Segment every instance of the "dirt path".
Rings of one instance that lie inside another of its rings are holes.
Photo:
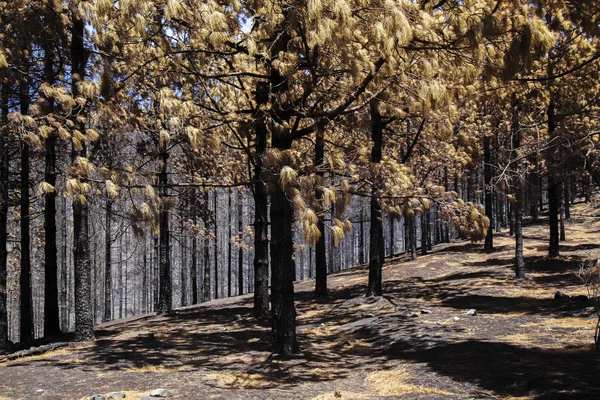
[[[173,399],[449,399],[485,399],[489,398],[526,399],[600,399],[600,356],[593,348],[594,315],[588,301],[553,299],[556,289],[571,295],[587,294],[575,275],[583,258],[600,257],[600,218],[590,216],[593,211],[580,204],[574,211],[576,221],[567,225],[567,239],[561,246],[561,259],[546,260],[546,225],[530,225],[525,228],[525,252],[529,279],[515,283],[512,270],[513,240],[502,234],[496,238],[497,252],[485,255],[478,244],[456,243],[438,247],[429,255],[412,262],[400,257],[384,266],[385,297],[367,300],[363,295],[367,274],[364,266],[330,276],[331,298],[328,304],[315,303],[311,295],[313,282],[297,283],[298,334],[302,352],[292,359],[282,359],[269,355],[269,326],[251,319],[251,295],[221,300],[179,310],[171,318],[148,316],[99,326],[97,342],[78,344],[49,353],[0,364],[0,399],[87,399],[91,394],[127,390],[128,398],[137,398],[160,386],[170,389]],[[138,334],[152,332],[156,340],[139,339]],[[477,316],[467,317],[466,310],[477,309]]]

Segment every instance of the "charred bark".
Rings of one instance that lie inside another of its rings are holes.
[[[370,202],[370,243],[369,266],[369,277],[367,289],[367,296],[382,296],[382,268],[384,260],[385,252],[383,236],[382,212],[378,197],[381,184],[377,172],[373,171],[372,181],[373,183]],[[381,115],[378,108],[378,104],[377,100],[373,100],[370,105],[371,127],[371,137],[373,144],[371,154],[371,163],[374,165],[380,163],[382,158],[383,140],[383,130],[384,126]]]
[[[159,213],[159,278],[160,282],[159,287],[159,297],[157,314],[162,315],[171,313],[172,309],[172,292],[171,269],[170,246],[169,218],[168,181],[168,154],[163,144],[161,147],[161,163],[159,177],[159,193],[161,202]]]
[[[4,127],[6,127],[8,122],[8,89],[3,85],[0,92],[0,121],[1,125],[0,130],[0,349],[7,347],[8,343],[8,314],[7,291],[7,271],[8,253],[7,249],[8,233],[9,191],[8,183],[9,179],[9,152],[7,140],[8,134]]]
[[[315,298],[323,300],[328,298],[327,278],[327,267],[324,224],[323,217],[324,219],[323,194],[323,189],[320,185],[324,185],[324,175],[322,167],[324,155],[324,133],[322,129],[318,129],[316,133],[314,166],[317,171],[317,176],[320,178],[315,191],[315,197],[317,202],[321,207],[321,214],[317,223],[321,234],[316,243],[315,250],[315,271],[316,275],[315,288]]]

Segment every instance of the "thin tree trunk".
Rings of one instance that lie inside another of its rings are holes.
[[[244,251],[244,247],[239,245],[238,252],[238,277],[237,281],[238,285],[237,295],[244,295],[244,265],[243,261]],[[239,191],[237,193],[238,221],[238,227],[239,237],[242,242],[244,237],[243,228],[244,230],[243,221],[243,210],[244,212],[243,203],[243,192]]]
[[[560,229],[560,235],[559,239],[560,241],[564,241],[566,240],[566,236],[564,220],[564,204],[565,200],[564,193],[564,183],[563,181],[561,193],[562,194],[561,198],[560,215],[559,225]]]
[[[168,160],[168,154],[163,143],[161,146],[161,169],[159,175],[159,190],[161,202],[159,214],[159,271],[160,277],[158,309],[156,314],[163,315],[171,313],[172,307],[172,291],[171,268],[170,243],[169,221],[168,198],[168,168],[167,164]]]
[[[197,244],[197,236],[194,232],[192,235],[192,257],[191,261],[192,297],[192,305],[198,304],[198,280],[197,251],[198,253]],[[195,227],[197,224],[197,212],[198,214],[196,196],[195,190],[193,190],[191,203],[192,205],[192,223]]]
[[[8,122],[8,89],[3,85],[0,94],[0,114],[0,190],[0,349],[7,347],[9,342],[8,331],[7,273],[8,253],[7,249],[8,233],[9,189],[9,169],[10,165],[8,144],[6,140],[9,135],[5,128]]]
[[[444,225],[444,236],[443,241],[447,243],[451,242],[450,241],[450,236],[449,229],[450,229],[448,220]],[[444,170],[444,185],[447,192],[449,189],[448,169],[445,165]],[[454,190],[457,190],[456,186]]]
[[[214,287],[215,293],[214,298],[217,299],[219,298],[219,280],[218,274],[219,270],[218,243],[218,197],[217,189],[213,192],[214,194],[214,223],[213,227],[214,231],[214,241],[213,243],[214,247],[213,252],[214,250]]]
[[[515,224],[515,216],[514,203],[510,202],[509,201],[508,208],[509,229],[509,236],[514,236]]]
[[[269,246],[268,237],[267,215],[268,211],[267,196],[264,183],[262,179],[263,165],[263,156],[266,150],[267,142],[266,114],[261,110],[257,113],[255,125],[255,153],[253,178],[254,182],[253,187],[253,194],[255,207],[254,218],[254,258],[253,262],[254,272],[254,316],[259,319],[266,319],[269,317],[268,246]],[[269,85],[258,83],[256,89],[256,99],[257,105],[265,104],[269,97]]]
[[[127,317],[128,315],[128,309],[129,287],[129,243],[128,232],[126,229],[124,237],[125,241],[124,262],[124,275],[125,279],[124,290],[124,316]]]
[[[563,199],[564,215],[566,221],[569,222],[571,219],[571,213],[570,209],[571,199],[571,180],[569,177],[564,183],[564,189],[563,193],[564,193]]]
[[[414,214],[406,216],[408,228],[408,244],[410,257],[413,261],[417,259],[417,247],[416,240],[417,242],[416,229],[416,214],[412,213]]]
[[[548,178],[548,198],[549,220],[550,231],[549,250],[548,254],[551,259],[559,256],[559,225],[560,203],[560,190],[559,185],[550,174]]]
[[[514,178],[514,192],[515,200],[513,208],[514,213],[515,253],[515,274],[517,279],[525,279],[525,273],[523,251],[523,238],[522,223],[524,204],[523,182],[522,173],[522,161],[517,161],[516,170],[516,175]],[[519,160],[520,154],[521,137],[519,118],[520,105],[513,93],[512,108],[513,117],[512,126],[512,135],[513,147],[512,156],[513,160]]]
[[[380,183],[377,174],[373,172],[373,183],[370,202],[370,243],[369,266],[369,277],[367,289],[367,296],[382,296],[382,269],[385,253],[383,236],[382,213],[378,198],[380,187]],[[371,137],[373,144],[371,154],[371,164],[379,164],[382,158],[383,140],[383,125],[382,117],[378,109],[378,102],[373,99],[370,106],[371,124]]]
[[[144,246],[143,247],[143,261],[142,268],[143,266],[142,275],[142,285],[141,292],[142,290],[141,313],[148,313],[148,273],[147,250],[146,252],[147,246],[147,242],[145,237],[142,238]]]
[[[58,290],[57,234],[56,229],[56,148],[57,134],[53,131],[45,140],[45,167],[44,180],[55,189],[45,193],[44,216],[44,273],[45,277],[44,294],[44,337],[51,337],[60,334],[60,320]],[[48,85],[53,85],[55,80],[54,65],[54,54],[52,50],[52,43],[45,47],[45,80]],[[49,114],[54,112],[54,99],[46,97],[44,111]]]
[[[119,238],[119,252],[118,256],[119,264],[118,262],[119,267],[118,282],[119,287],[118,291],[119,301],[119,319],[122,319],[124,315],[124,287],[123,276],[124,278],[123,269],[124,264],[123,259],[124,259],[123,250],[123,234]]]
[[[491,147],[490,145],[491,139],[486,133],[484,136],[484,170],[485,212],[490,222],[490,224],[485,239],[484,250],[491,253],[494,249],[493,242],[494,225],[493,206],[492,174],[491,157]]]
[[[364,264],[365,262],[365,255],[364,232],[364,217],[365,219],[364,210],[364,205],[362,201],[361,201],[359,207],[360,207],[360,211],[359,234],[359,242],[358,240],[359,253],[358,258],[359,256],[359,264]]]
[[[154,271],[153,276],[154,274],[153,285],[153,301],[152,303],[153,307],[153,311],[158,311],[159,297],[160,275],[160,248],[159,250],[160,244],[159,236],[153,238],[153,246],[154,262],[152,266]]]
[[[549,227],[550,233],[548,254],[551,259],[559,256],[559,224],[560,202],[560,183],[556,181],[553,165],[556,160],[556,150],[551,149],[549,164],[550,172],[548,175],[548,196],[549,218]],[[548,135],[551,140],[555,137],[556,120],[555,111],[555,106],[551,89],[549,89],[550,95],[550,99],[547,110],[548,123]],[[548,76],[552,76],[553,68],[552,60],[548,61]]]
[[[29,191],[30,151],[28,143],[24,140],[21,148],[20,205],[20,228],[21,232],[20,245],[20,343],[30,343],[34,338],[34,332],[31,271],[30,236],[30,196]],[[20,87],[20,110],[21,114],[26,115],[29,109],[29,83],[28,78],[23,78]],[[25,67],[26,72],[29,68]]]
[[[421,229],[421,254],[423,255],[427,255],[427,243],[428,231],[426,211],[424,210],[423,210],[420,217]]]
[[[316,260],[315,271],[316,276],[315,285],[315,296],[317,299],[324,300],[328,298],[327,275],[327,265],[325,239],[324,211],[323,202],[323,189],[320,185],[324,185],[324,172],[322,167],[324,156],[324,134],[323,129],[318,129],[316,133],[314,166],[317,171],[317,176],[320,178],[315,193],[316,202],[320,205],[320,214],[317,224],[318,228],[321,234],[315,245]]]
[[[59,302],[61,313],[61,325],[63,331],[69,331],[69,318],[68,295],[68,265],[69,267],[68,259],[69,253],[67,245],[67,231],[68,227],[67,218],[67,202],[66,198],[63,198],[62,205],[63,220],[62,229],[62,238],[61,236],[62,244],[61,280],[60,297]]]
[[[426,224],[428,233],[427,236],[427,248],[430,252],[431,251],[433,246],[432,239],[431,227],[434,226],[433,227],[435,232],[435,223],[434,221],[434,225],[432,225],[431,220],[432,210],[430,209],[426,211]]]
[[[203,267],[204,267],[203,274],[203,296],[202,300],[207,301],[211,299],[210,270],[210,243],[208,234],[208,230],[209,224],[207,215],[204,218],[204,229],[205,233],[203,246],[204,250]],[[204,211],[208,212],[209,200],[209,195],[207,189],[204,192],[204,203],[206,210]]]
[[[232,199],[232,193],[230,188],[228,191],[228,217],[229,221],[228,232],[228,245],[227,268],[228,274],[226,282],[227,282],[227,296],[232,298],[232,276],[233,272],[232,257],[232,241],[231,241],[233,229],[232,228],[233,222]]]
[[[395,220],[394,216],[390,215],[389,216],[389,229],[390,249],[390,257],[394,257],[395,255],[395,245],[394,230]]]
[[[112,318],[112,241],[112,201],[108,199],[105,202],[105,265],[104,288],[104,311],[103,322],[109,322]]]
[[[185,235],[184,228],[184,218],[185,202],[182,206],[181,225],[180,249],[181,253],[180,284],[180,302],[182,307],[186,306],[188,305],[187,301],[188,295],[187,289],[188,283],[186,265],[187,267],[187,239]]]

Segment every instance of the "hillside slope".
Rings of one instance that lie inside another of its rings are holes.
[[[587,294],[576,274],[583,259],[600,257],[600,220],[598,212],[581,203],[573,209],[574,222],[567,224],[567,241],[561,244],[561,259],[545,259],[547,228],[543,223],[525,226],[525,250],[528,280],[515,283],[512,270],[513,240],[503,233],[496,237],[496,253],[483,254],[481,245],[462,242],[439,246],[429,255],[412,262],[402,257],[388,262],[384,268],[384,297],[373,299],[364,298],[367,270],[362,266],[330,276],[331,298],[327,305],[312,300],[312,281],[297,282],[298,334],[302,352],[292,359],[282,359],[269,355],[270,327],[251,318],[251,295],[215,301],[182,309],[170,317],[144,316],[98,326],[96,342],[76,344],[41,355],[0,363],[0,399],[87,399],[94,393],[126,391],[129,398],[136,399],[159,387],[168,388],[173,399],[407,399],[490,398],[533,399],[552,398],[571,399],[600,398],[600,355],[594,350],[593,336],[596,319],[591,302],[574,299],[554,300],[556,289],[570,295]],[[470,308],[478,311],[474,317],[465,315]],[[143,337],[148,333],[154,334],[154,340]]]

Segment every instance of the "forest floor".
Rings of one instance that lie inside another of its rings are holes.
[[[270,324],[258,322],[251,317],[252,295],[213,301],[179,310],[171,317],[148,315],[98,326],[96,342],[80,343],[43,354],[0,363],[0,399],[84,399],[95,393],[125,391],[129,400],[139,398],[157,387],[168,388],[173,399],[450,399],[600,399],[600,352],[595,351],[593,339],[596,316],[590,301],[571,299],[554,300],[557,289],[571,296],[588,294],[576,274],[583,259],[600,257],[600,212],[580,203],[573,210],[573,221],[566,224],[567,241],[561,243],[561,258],[546,259],[548,230],[545,220],[524,228],[527,279],[519,282],[513,279],[514,240],[504,232],[495,237],[496,252],[487,255],[480,244],[461,242],[438,246],[428,255],[411,262],[403,255],[384,264],[384,297],[367,299],[364,295],[368,269],[361,266],[329,276],[330,300],[326,305],[312,300],[313,281],[296,283],[298,337],[302,352],[290,359],[270,355]],[[142,333],[153,333],[156,339],[152,342],[138,337]],[[477,309],[476,316],[465,316],[468,309]]]

